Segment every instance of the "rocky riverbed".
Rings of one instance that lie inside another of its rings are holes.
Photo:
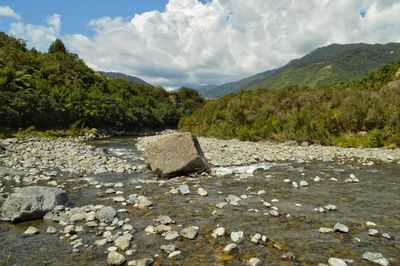
[[[61,188],[67,191],[70,202],[68,206],[54,210],[41,220],[16,224],[0,223],[0,265],[242,265],[400,265],[400,209],[400,170],[398,150],[369,149],[347,149],[313,146],[303,147],[280,144],[227,141],[199,138],[207,159],[215,166],[210,174],[166,180],[159,180],[145,168],[140,150],[157,136],[141,138],[117,138],[86,142],[81,139],[44,140],[40,139],[2,141],[7,151],[0,155],[0,189],[4,197],[21,187],[35,184]]]

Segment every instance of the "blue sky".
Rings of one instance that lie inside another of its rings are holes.
[[[291,60],[302,56],[319,47],[335,43],[377,43],[400,42],[398,31],[400,27],[400,0],[304,0],[300,1],[284,0],[113,0],[0,0],[0,30],[26,40],[29,47],[35,47],[44,52],[56,38],[62,39],[70,51],[78,54],[91,68],[98,70],[120,72],[139,77],[155,85],[160,85],[169,88],[175,88],[183,85],[192,87],[210,84],[222,84],[282,66]]]
[[[77,33],[92,34],[91,30],[87,25],[90,20],[106,16],[115,17],[128,17],[148,11],[153,10],[164,10],[168,0],[115,0],[113,1],[107,0],[23,0],[1,0],[0,5],[10,6],[15,12],[21,16],[23,21],[27,23],[38,24],[42,24],[47,17],[53,14],[60,14],[62,18],[63,24],[61,31],[62,34],[73,34]],[[7,19],[1,18],[0,30],[8,32],[12,19]]]

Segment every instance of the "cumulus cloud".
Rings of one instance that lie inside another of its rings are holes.
[[[14,11],[11,7],[7,6],[0,6],[0,16],[8,17],[19,20],[21,19],[21,16]]]
[[[198,0],[170,0],[163,12],[153,11],[135,15],[129,19],[118,17],[105,17],[94,20],[89,23],[94,32],[93,36],[78,34],[67,37],[68,47],[79,54],[92,67],[98,70],[117,71],[139,76],[155,84],[171,87],[183,85],[216,84],[241,78],[252,74],[281,66],[290,60],[303,55],[320,46],[336,43],[364,42],[373,43],[400,42],[398,31],[400,27],[400,2],[395,0],[364,0],[358,1],[336,0],[313,0],[303,1],[283,0],[279,1],[271,0],[215,0],[203,3]]]
[[[60,33],[61,23],[61,18],[59,14],[54,14],[50,16],[45,21],[46,25],[25,24],[21,22],[16,22],[12,23],[10,29],[10,33],[23,39],[28,41],[28,44],[35,47],[40,50],[46,50],[51,43],[58,37]]]

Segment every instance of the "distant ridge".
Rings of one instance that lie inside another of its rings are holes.
[[[115,72],[107,72],[99,71],[99,73],[103,74],[103,75],[113,79],[120,79],[132,82],[132,83],[141,85],[154,86],[149,83],[137,77],[129,75],[123,73]]]
[[[298,85],[314,87],[326,86],[337,83],[341,83],[360,78],[369,73],[378,69],[384,65],[396,63],[400,61],[400,43],[376,44],[369,44],[359,43],[357,44],[333,44],[323,47],[321,47],[302,57],[291,61],[287,64],[277,69],[268,71],[234,82],[223,84],[203,93],[207,97],[218,97],[222,96],[245,89],[262,87],[263,88],[279,88],[291,85]]]

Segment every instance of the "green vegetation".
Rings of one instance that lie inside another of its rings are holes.
[[[197,92],[184,88],[177,92],[168,92],[163,89],[146,85],[136,84],[123,80],[113,80],[93,71],[76,55],[68,52],[61,40],[56,40],[49,48],[49,53],[41,53],[34,49],[28,50],[24,42],[0,32],[0,131],[4,135],[8,135],[20,129],[26,129],[38,131],[54,130],[55,134],[62,134],[60,130],[70,129],[64,134],[70,134],[89,128],[121,130],[135,130],[172,128],[176,126],[182,115],[190,115],[193,110],[201,106],[204,102]]]
[[[248,90],[226,96],[214,101],[210,101],[191,116],[182,119],[179,126],[181,130],[188,131],[204,136],[211,136],[225,139],[236,138],[255,141],[267,139],[279,141],[290,140],[304,141],[329,145],[375,147],[385,146],[392,147],[400,146],[400,64],[386,65],[378,71],[370,74],[362,80],[320,88],[314,88],[295,86],[290,86],[280,89],[262,89]]]
[[[281,88],[293,85],[313,87],[321,87],[335,84],[342,83],[361,78],[372,71],[375,71],[387,64],[392,64],[400,61],[400,43],[376,44],[373,45],[360,43],[358,44],[334,44],[324,47],[319,48],[301,58],[292,61],[280,68],[262,73],[237,81],[218,86],[201,93],[205,96],[210,97],[217,97],[225,95],[229,93],[251,88]]]

